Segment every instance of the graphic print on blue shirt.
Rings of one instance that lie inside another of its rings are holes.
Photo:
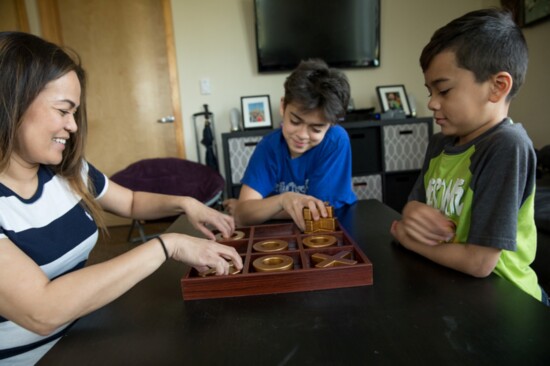
[[[275,191],[276,194],[287,192],[294,192],[303,194],[307,194],[308,190],[308,187],[309,179],[305,179],[304,185],[297,185],[296,183],[292,182],[286,183],[283,181],[276,184]]]

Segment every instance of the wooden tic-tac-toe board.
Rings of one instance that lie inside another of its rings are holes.
[[[335,220],[334,231],[322,231],[310,233],[302,233],[294,223],[272,224],[238,228],[231,239],[224,239],[217,235],[218,242],[235,248],[242,258],[244,267],[240,272],[224,276],[216,276],[206,272],[199,273],[194,269],[190,269],[181,280],[181,284],[184,300],[204,299],[295,292],[370,285],[373,283],[373,265],[348,234]]]

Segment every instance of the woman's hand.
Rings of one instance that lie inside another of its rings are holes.
[[[229,265],[228,261],[232,261],[237,270],[241,270],[243,267],[242,259],[235,248],[208,240],[189,236],[184,234],[169,233],[161,235],[169,248],[170,257],[181,262],[191,265],[200,272],[210,269],[215,269],[217,275],[227,275],[229,272]]]
[[[208,238],[215,241],[215,236],[211,230],[206,226],[209,225],[219,230],[223,237],[228,238],[232,235],[235,229],[235,223],[233,217],[230,216],[218,211],[203,204],[197,200],[188,197],[185,208],[185,212],[191,224],[200,231]]]

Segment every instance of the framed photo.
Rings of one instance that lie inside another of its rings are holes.
[[[544,20],[550,19],[550,0],[501,0],[502,7],[510,10],[514,15],[515,20],[517,24],[523,27],[526,26],[530,26],[538,23]]]
[[[272,122],[270,100],[269,95],[262,95],[258,96],[247,96],[241,97],[241,101],[243,124],[243,130],[258,129],[265,129],[272,128],[273,124]]]
[[[391,85],[389,86],[379,86],[376,88],[377,90],[382,112],[387,112],[391,110],[402,110],[406,116],[411,116],[411,111],[408,100],[404,85]]]
[[[548,18],[550,15],[550,0],[523,0],[523,22],[525,26],[528,26]]]

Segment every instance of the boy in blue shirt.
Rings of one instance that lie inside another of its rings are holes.
[[[537,236],[534,220],[534,202],[536,167],[536,158],[532,143],[523,127],[513,123],[508,116],[509,104],[524,82],[528,61],[527,46],[521,31],[508,12],[496,9],[472,11],[436,31],[421,55],[420,61],[429,95],[428,106],[441,130],[430,142],[420,177],[410,195],[401,220],[393,223],[391,233],[405,247],[437,263],[476,277],[485,277],[494,273],[508,280],[531,296],[547,304],[547,297],[538,284],[537,276],[530,266],[535,257]]]
[[[265,136],[257,146],[250,160],[242,180],[243,184],[238,201],[233,211],[237,225],[252,225],[259,224],[271,219],[292,218],[302,231],[305,226],[302,210],[308,206],[315,220],[328,215],[324,203],[327,202],[336,209],[356,202],[356,197],[352,190],[351,175],[351,149],[347,131],[336,123],[344,118],[350,95],[349,83],[343,72],[328,67],[325,62],[318,60],[302,61],[285,82],[285,96],[281,99],[280,112],[283,118],[280,128]]]

